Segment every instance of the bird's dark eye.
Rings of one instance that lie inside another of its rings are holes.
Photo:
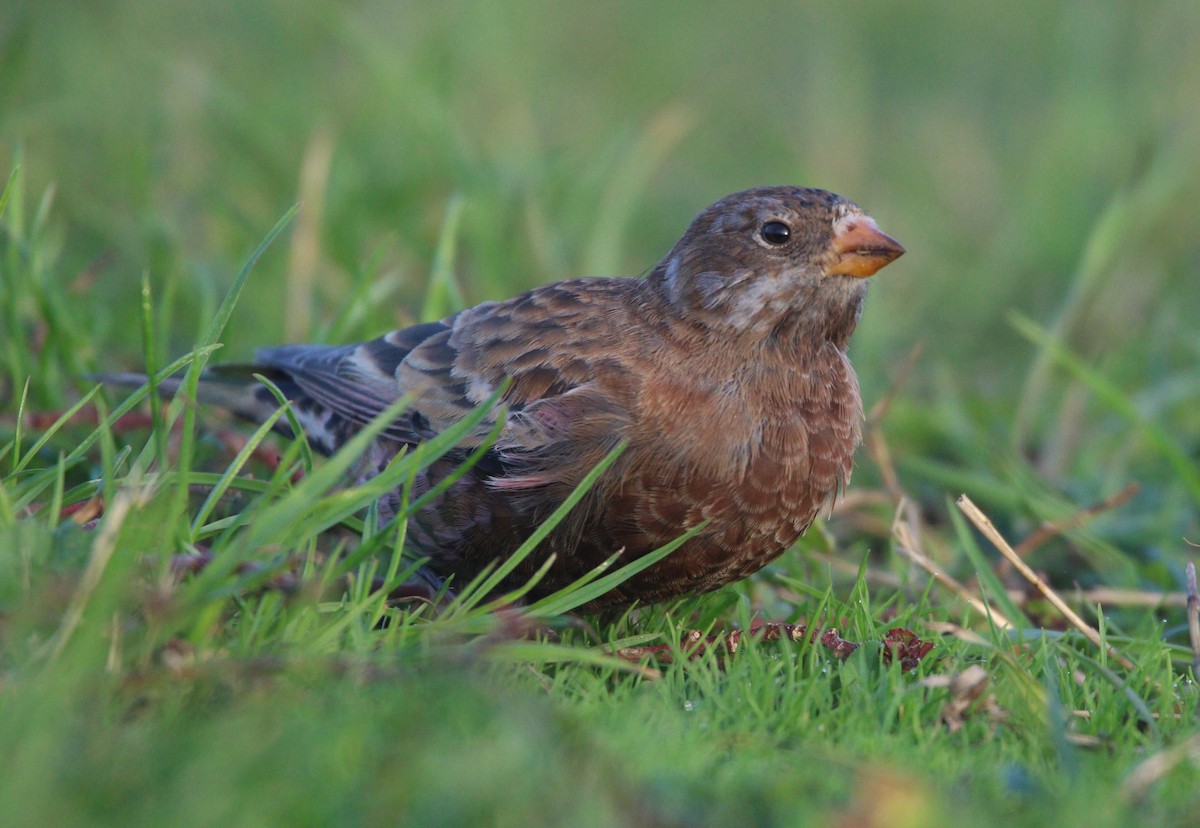
[[[767,243],[771,245],[778,246],[785,244],[789,241],[791,233],[790,228],[785,223],[778,221],[768,221],[759,229],[760,237]]]

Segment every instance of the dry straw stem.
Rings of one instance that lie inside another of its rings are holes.
[[[946,573],[924,554],[908,522],[901,520],[900,516],[906,512],[906,503],[902,501],[897,510],[897,518],[893,526],[893,534],[897,542],[897,549],[929,574],[942,585],[962,600],[970,607],[1000,628],[1014,628],[1012,622],[1003,615]]]
[[[930,630],[947,635],[951,635],[969,644],[988,648],[993,643],[989,639],[978,633],[954,623],[929,620],[923,623]]]
[[[884,438],[880,426],[886,416],[899,392],[909,378],[923,347],[918,343],[907,354],[887,391],[872,408],[866,419],[867,430],[866,441],[868,452],[878,466],[886,488],[894,501],[899,502],[904,496],[904,491],[899,482],[890,451]]]
[[[1200,591],[1198,591],[1196,565],[1189,561],[1186,566],[1187,608],[1187,615],[1190,641],[1193,652],[1193,675],[1200,679]]]
[[[1082,525],[1092,518],[1104,512],[1115,509],[1126,502],[1140,491],[1140,484],[1135,481],[1113,495],[1099,502],[1078,511],[1061,520],[1046,523],[1016,546],[1014,550],[1018,557],[1024,558],[1037,547],[1054,537]],[[1004,569],[1008,569],[1008,562],[1004,561]]]
[[[1138,765],[1121,786],[1121,794],[1128,800],[1136,802],[1143,798],[1153,784],[1164,777],[1189,756],[1193,762],[1200,763],[1200,734],[1196,734],[1182,743],[1153,755]]]
[[[1073,601],[1090,605],[1100,604],[1112,606],[1141,607],[1153,608],[1168,607],[1181,608],[1187,606],[1187,595],[1182,592],[1167,592],[1107,587],[1096,587],[1085,590],[1074,591],[1071,595]],[[1010,592],[1010,597],[1015,601],[1020,600],[1023,594]]]
[[[48,643],[50,660],[55,660],[59,657],[82,619],[89,600],[98,586],[116,550],[117,537],[129,512],[136,506],[144,505],[149,495],[147,490],[132,491],[119,491],[108,508],[92,547],[92,551],[80,582],[65,611],[58,630]]]
[[[1009,560],[1016,570],[1032,584],[1065,618],[1099,648],[1104,649],[1123,667],[1128,670],[1134,670],[1132,662],[1122,656],[1111,646],[1104,643],[1099,633],[1070,608],[1066,602],[1021,559],[994,526],[987,516],[964,494],[958,498],[957,504],[960,509],[984,536]]]
[[[298,198],[306,207],[298,215],[289,252],[288,280],[283,318],[286,342],[300,341],[312,335],[312,314],[315,290],[321,257],[320,234],[334,147],[333,135],[326,127],[318,127],[311,136],[305,151],[300,172]]]

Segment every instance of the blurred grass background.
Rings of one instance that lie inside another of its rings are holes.
[[[21,147],[32,193],[53,183],[69,268],[103,263],[98,293],[111,328],[144,267],[157,279],[177,278],[181,308],[231,278],[232,265],[299,195],[305,158],[318,167],[319,278],[314,299],[318,318],[373,256],[396,271],[397,286],[373,326],[395,323],[417,307],[446,200],[456,192],[465,198],[461,281],[471,302],[579,273],[636,274],[654,264],[700,207],[733,190],[778,181],[823,186],[858,200],[911,249],[903,264],[878,282],[858,344],[861,369],[877,388],[889,357],[919,342],[966,387],[1000,396],[1022,377],[1024,348],[1006,321],[1014,307],[1044,322],[1060,311],[1092,237],[1115,200],[1132,199],[1134,211],[1108,238],[1076,332],[1081,348],[1178,359],[1195,293],[1198,106],[1200,16],[1192,3],[894,3],[701,5],[686,3],[257,3],[165,4],[127,0],[96,5],[16,0],[7,4],[0,27],[0,147],[8,167]],[[240,309],[254,324],[234,325],[232,347],[243,348],[284,337],[283,305],[287,261],[279,256],[253,284],[255,300]],[[96,346],[117,357],[134,349],[109,332]],[[179,331],[179,347],[190,344],[192,325]]]
[[[1197,455],[1200,432],[1200,231],[1200,4],[1180,2],[865,2],[774,4],[484,2],[205,2],[7,0],[0,11],[0,170],[22,169],[5,217],[11,242],[0,292],[0,412],[12,414],[29,375],[31,408],[61,408],[88,387],[83,372],[143,367],[139,284],[148,273],[162,327],[157,364],[191,349],[248,254],[292,203],[303,202],[297,222],[256,266],[217,358],[235,359],[282,340],[364,338],[462,301],[492,300],[547,281],[582,275],[636,275],[650,268],[703,206],[734,190],[778,182],[824,187],[856,200],[910,251],[876,279],[852,352],[868,406],[883,395],[914,345],[923,347],[883,426],[907,490],[919,498],[934,532],[928,542],[953,562],[946,499],[966,490],[1015,538],[1136,481],[1144,487],[1129,505],[1042,549],[1033,562],[1060,582],[1180,590],[1187,538],[1200,537]],[[723,775],[727,806],[746,785],[765,796],[775,736],[747,738],[766,759]],[[157,768],[184,759],[138,733],[121,731],[125,746]],[[649,788],[684,801],[695,783],[656,770]],[[350,753],[390,762],[394,747],[364,738]],[[863,458],[855,485],[877,487],[880,472]],[[629,713],[567,687],[616,722]],[[558,743],[558,730],[534,733],[521,750]],[[570,810],[570,785],[554,791],[555,814]],[[710,770],[685,742],[674,759]],[[590,784],[607,785],[608,771],[584,765]],[[853,555],[887,541],[850,538]],[[1073,788],[1063,808],[1096,804]],[[1001,799],[1024,785],[994,778]],[[216,732],[195,736],[200,745],[218,745],[224,726]],[[101,752],[79,766],[91,774],[103,763]]]
[[[853,351],[868,402],[879,398],[911,347],[924,349],[889,424],[901,465],[952,489],[967,480],[944,465],[996,474],[997,463],[1032,461],[1040,478],[1084,501],[1140,478],[1167,538],[1197,529],[1160,451],[1146,450],[1142,429],[1061,373],[1011,323],[1014,311],[1029,318],[1128,397],[1136,420],[1150,420],[1173,435],[1175,462],[1195,457],[1200,383],[1193,309],[1200,306],[1200,241],[1194,209],[1200,198],[1200,12],[1192,2],[1094,4],[1089,2],[764,4],[620,3],[251,3],[166,4],[128,0],[95,5],[12,0],[0,16],[0,166],[22,163],[31,211],[44,192],[53,196],[47,227],[76,337],[61,360],[43,358],[32,400],[56,405],[79,369],[136,367],[143,360],[130,324],[144,270],[165,308],[165,359],[188,350],[248,250],[294,201],[305,202],[290,251],[276,250],[259,265],[229,329],[223,359],[246,357],[254,347],[288,340],[366,337],[421,316],[432,262],[450,204],[462,205],[452,280],[468,304],[577,274],[636,275],[651,267],[703,205],[738,188],[784,182],[826,187],[861,202],[911,252],[876,281]],[[45,309],[25,306],[8,317],[28,335]],[[36,373],[10,356],[13,377]]]

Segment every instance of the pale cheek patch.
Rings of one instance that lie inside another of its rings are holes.
[[[765,276],[759,275],[750,277],[750,283],[738,285],[730,305],[726,319],[733,326],[744,329],[750,327],[763,318],[776,318],[789,308],[795,296],[795,285],[789,284],[789,280],[781,275]]]

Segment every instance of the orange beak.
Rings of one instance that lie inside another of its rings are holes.
[[[835,226],[835,234],[831,247],[830,266],[825,270],[825,275],[844,275],[862,278],[870,276],[906,252],[901,244],[881,231],[872,219],[862,214],[841,219]]]

